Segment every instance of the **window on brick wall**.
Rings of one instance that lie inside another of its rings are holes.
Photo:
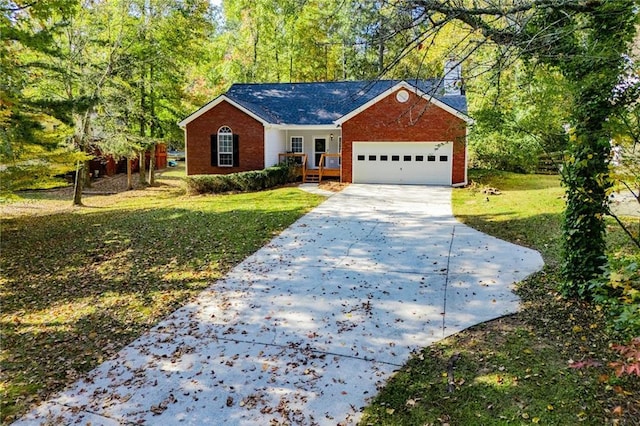
[[[218,165],[221,167],[233,167],[233,134],[231,128],[224,126],[219,129],[218,134]]]
[[[239,135],[233,134],[231,129],[227,126],[222,126],[216,134],[211,135],[211,165],[215,167],[238,167],[240,159],[239,156]]]

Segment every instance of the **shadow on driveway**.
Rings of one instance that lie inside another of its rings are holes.
[[[45,419],[61,423],[80,421],[94,424],[281,424],[348,424],[358,422],[362,408],[397,368],[406,362],[411,352],[477,323],[518,311],[519,301],[512,291],[513,284],[541,268],[544,262],[537,252],[490,237],[457,222],[451,214],[450,188],[413,186],[351,185],[301,219],[203,293],[195,302],[182,308],[62,394],[29,413],[19,424],[36,424]]]

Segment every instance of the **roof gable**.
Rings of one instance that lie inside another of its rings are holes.
[[[404,81],[400,81],[374,98],[345,115],[336,121],[337,124],[342,124],[398,90],[403,89],[410,91],[455,116],[470,124],[474,121],[466,113],[466,97],[463,95],[449,95],[438,97],[432,93],[435,91],[430,87],[424,86],[422,91],[419,84],[414,85]]]
[[[179,126],[183,128],[189,123],[207,112],[212,109],[216,106],[223,102],[227,102],[253,118],[265,125],[269,123],[261,117],[252,112],[250,109],[240,103],[228,98],[226,95],[220,95],[178,123]]]
[[[468,122],[472,121],[466,114],[467,110],[466,97],[462,95],[444,95],[440,78],[430,80],[415,80],[410,83],[398,80],[355,81],[333,82],[298,83],[244,84],[235,84],[224,94],[201,108],[179,123],[182,127],[215,106],[221,101],[225,100],[267,125],[304,125],[311,126],[340,124],[353,116],[356,111],[361,111],[401,87],[410,90]]]

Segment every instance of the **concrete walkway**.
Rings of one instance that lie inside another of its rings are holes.
[[[511,291],[513,283],[540,269],[544,263],[537,252],[495,239],[456,222],[451,213],[450,188],[411,186],[351,185],[308,214],[201,294],[196,301],[182,308],[64,392],[27,414],[17,425],[42,423],[107,425],[126,424],[260,425],[277,424],[333,425],[354,423],[361,417],[361,410],[393,373],[408,360],[411,352],[470,326],[518,310],[518,299]]]

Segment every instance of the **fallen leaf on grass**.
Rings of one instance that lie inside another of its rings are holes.
[[[575,369],[579,369],[591,367],[598,367],[602,365],[600,362],[590,359],[586,359],[588,360],[581,361],[577,361],[569,360],[569,367]]]

